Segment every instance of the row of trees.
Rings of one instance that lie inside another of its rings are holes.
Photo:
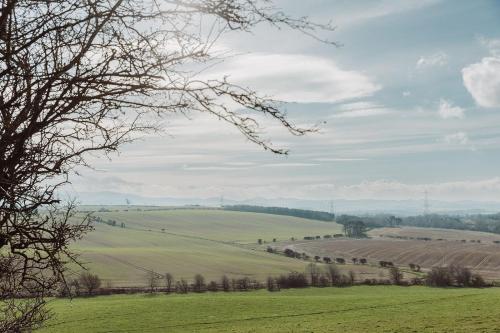
[[[212,280],[208,282],[202,274],[195,274],[191,283],[185,279],[175,280],[172,274],[168,273],[162,275],[150,270],[146,275],[145,279],[147,286],[147,290],[151,293],[158,291],[163,291],[167,293],[179,293],[184,294],[190,292],[202,293],[208,291],[223,291],[227,292],[232,291],[247,291],[256,289],[260,289],[264,286],[259,281],[253,280],[247,277],[239,278],[230,278],[224,274],[219,281]]]
[[[311,258],[307,253],[303,252],[302,253],[294,250],[290,248],[286,248],[283,252],[284,255],[288,257],[306,260],[314,259],[315,262],[320,262],[322,261],[327,264],[334,262],[338,264],[346,264],[346,259],[341,257],[333,258],[326,256],[320,257],[322,256],[316,255]],[[368,262],[366,258],[362,258],[352,257],[351,260],[353,264],[359,264],[366,265]],[[267,247],[267,252],[272,253],[279,253],[277,250],[271,247]]]
[[[370,279],[358,280],[355,272],[351,270],[343,274],[335,264],[321,265],[314,263],[309,263],[306,267],[304,272],[292,272],[275,277],[269,276],[265,284],[247,277],[233,278],[223,275],[218,281],[214,280],[207,281],[202,274],[196,274],[190,282],[183,278],[175,280],[172,274],[168,273],[162,275],[152,271],[147,272],[145,276],[146,288],[135,288],[134,291],[151,293],[160,292],[185,294],[190,292],[201,293],[222,291],[226,292],[259,290],[265,287],[269,291],[279,291],[283,289],[313,287],[341,287],[352,286],[356,284],[373,285],[426,285],[432,287],[474,287],[478,288],[488,286],[482,276],[476,273],[472,273],[467,267],[456,265],[445,267],[434,267],[424,277],[414,277],[410,279],[405,278],[403,271],[397,266],[387,266],[389,275],[388,279]],[[113,293],[109,288],[101,288],[101,279],[95,274],[84,272],[77,278],[70,281],[69,286],[61,291],[60,296],[89,296]],[[119,287],[115,292],[121,292]]]
[[[346,237],[353,238],[366,238],[367,236],[366,232],[368,231],[368,227],[363,220],[355,216],[342,215],[337,219],[337,223],[343,225],[343,232]]]
[[[393,215],[380,214],[369,216],[361,216],[343,215],[337,218],[337,223],[344,224],[344,221],[362,221],[367,228],[390,227],[397,227],[402,225],[409,226],[422,227],[480,231],[500,234],[500,213],[494,214],[481,214],[464,216],[440,214],[431,214],[402,217],[397,217]]]
[[[261,213],[279,215],[291,216],[304,218],[323,221],[329,222],[334,221],[335,215],[331,213],[319,211],[308,210],[287,208],[283,207],[266,207],[262,206],[242,205],[234,205],[230,206],[224,206],[224,210],[236,211]]]
[[[344,237],[344,234],[325,234],[327,235],[319,236],[321,235],[309,236],[305,236],[304,235],[303,240],[319,240],[323,238],[324,239],[339,238]],[[268,242],[264,240],[260,238],[260,239],[257,240],[257,243],[260,245],[264,243],[266,243]],[[272,241],[274,244],[277,240],[278,239],[274,238],[273,237]],[[291,237],[290,239],[291,241],[295,241],[295,237]]]
[[[107,219],[107,220],[104,219],[99,216],[92,216],[90,219],[91,222],[106,224],[113,227],[118,226],[122,228],[125,228],[125,223],[123,222],[119,222],[115,220],[111,219]]]
[[[93,274],[89,272],[83,272],[76,278],[70,280],[68,284],[63,284],[59,295],[66,296],[72,295],[77,296],[81,296],[85,295],[90,296],[95,295],[99,290],[101,288],[102,282],[100,278],[97,274]]]
[[[447,287],[451,286],[460,287],[482,287],[487,286],[482,276],[476,273],[472,273],[470,269],[466,267],[459,265],[452,265],[445,267],[435,267],[431,269],[428,273],[426,277],[426,284],[430,286],[437,287]]]
[[[319,236],[321,235],[311,236],[306,236],[302,238],[305,240],[318,240],[322,238],[324,239],[339,238],[343,237],[345,235],[343,234],[326,234],[328,235]]]

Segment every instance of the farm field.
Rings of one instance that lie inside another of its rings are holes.
[[[397,228],[380,228],[372,229],[368,234],[373,237],[385,237],[392,236],[411,237],[415,238],[422,237],[426,237],[434,239],[455,240],[460,241],[465,240],[468,242],[480,240],[483,243],[491,243],[494,241],[500,241],[500,235],[484,232],[450,229],[409,227],[404,226]]]
[[[89,269],[101,277],[105,285],[118,286],[144,286],[146,272],[150,270],[163,274],[169,271],[177,279],[184,278],[191,280],[195,274],[201,273],[208,279],[219,279],[224,274],[234,278],[244,276],[262,281],[269,275],[276,275],[294,270],[303,272],[306,262],[268,253],[261,249],[254,250],[257,246],[257,238],[270,242],[272,238],[285,239],[312,234],[331,234],[339,232],[340,228],[337,224],[290,217],[251,213],[228,212],[219,210],[182,209],[184,210],[171,210],[100,212],[95,214],[106,220],[111,219],[126,223],[126,229],[101,223],[95,223],[96,230],[90,233],[83,239],[74,244],[73,249],[81,254],[81,258]]]
[[[315,288],[287,290],[276,293],[261,291],[242,293],[216,293],[177,295],[119,295],[69,300],[59,299],[50,303],[55,315],[48,323],[46,328],[36,331],[37,333],[142,332],[298,332],[449,332],[500,332],[500,289],[437,289],[422,287],[379,286],[375,287],[360,286],[349,288]]]
[[[274,237],[278,240],[287,240],[292,237],[301,238],[308,235],[319,235],[341,233],[341,226],[332,222],[325,222],[294,217],[247,212],[226,211],[217,209],[155,209],[142,211],[132,210],[121,210],[109,212],[98,212],[94,213],[105,220],[112,219],[119,223],[124,222],[128,228],[157,231],[164,229],[166,233],[177,235],[197,237],[213,240],[243,244],[256,243],[259,238],[270,243]]]
[[[500,244],[488,243],[463,243],[457,240],[441,241],[402,240],[386,238],[375,238],[373,239],[343,239],[291,242],[284,243],[283,247],[289,247],[299,252],[304,252],[310,255],[328,256],[332,258],[342,257],[348,260],[353,257],[367,258],[369,262],[376,263],[381,260],[391,261],[398,266],[406,266],[411,263],[417,264],[424,268],[430,268],[436,266],[444,266],[452,264],[458,264],[466,266],[479,273],[485,278],[491,280],[500,280]]]

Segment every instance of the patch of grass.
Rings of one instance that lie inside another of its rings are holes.
[[[500,325],[500,289],[435,289],[423,287],[407,287],[383,286],[371,287],[361,286],[350,288],[337,288],[290,290],[274,293],[263,291],[244,293],[216,293],[177,295],[159,295],[153,296],[139,295],[125,296],[121,295],[69,300],[55,300],[51,305],[56,315],[40,333],[51,332],[55,333],[62,332],[211,332],[416,332],[497,332]]]

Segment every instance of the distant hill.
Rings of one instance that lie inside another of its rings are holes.
[[[79,192],[72,194],[80,203],[86,205],[126,205],[127,201],[133,205],[172,206],[197,205],[211,207],[221,207],[221,198],[217,196],[209,198],[183,198],[161,197],[148,197],[132,194],[112,192]],[[384,213],[402,216],[418,215],[424,212],[424,205],[422,200],[357,200],[335,199],[333,203],[336,214],[375,214]],[[226,198],[222,201],[222,205],[246,205],[276,207],[285,207],[299,209],[321,211],[330,211],[330,200],[309,200],[293,198],[254,198],[247,200],[234,200]],[[460,215],[474,214],[495,213],[500,211],[500,202],[466,201],[449,201],[429,200],[429,212],[434,213],[444,213]]]

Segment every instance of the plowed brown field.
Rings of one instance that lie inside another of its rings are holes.
[[[333,258],[343,258],[349,261],[354,257],[359,258],[366,258],[372,264],[377,264],[379,260],[391,261],[398,266],[406,266],[411,263],[417,264],[426,269],[436,266],[455,264],[464,265],[481,274],[488,280],[500,280],[500,244],[496,244],[491,240],[483,238],[481,243],[464,242],[460,239],[480,239],[473,234],[466,238],[461,233],[457,239],[450,238],[446,240],[446,235],[441,234],[442,240],[425,241],[421,240],[402,240],[384,237],[377,237],[370,239],[339,239],[308,241],[297,241],[284,245],[290,247],[299,252],[305,252],[312,256],[317,255],[322,257],[327,256]],[[429,237],[422,230],[420,234],[411,236],[420,237]],[[492,239],[497,236],[493,234]],[[438,232],[431,230],[428,232]]]

